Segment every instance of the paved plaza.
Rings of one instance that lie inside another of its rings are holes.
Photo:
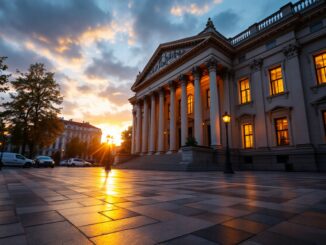
[[[220,172],[167,172],[120,170],[113,170],[107,177],[101,168],[69,168],[60,167],[52,169],[5,169],[0,172],[0,244],[142,244],[249,244],[326,244],[326,175],[315,173],[247,172],[238,172],[233,176],[227,176]]]

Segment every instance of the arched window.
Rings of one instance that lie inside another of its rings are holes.
[[[193,112],[193,95],[188,95],[187,100],[187,110],[188,108],[187,112],[188,114],[192,114]]]

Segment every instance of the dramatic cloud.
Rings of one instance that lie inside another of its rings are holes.
[[[216,29],[224,35],[228,37],[230,37],[236,35],[239,29],[240,15],[234,12],[233,10],[229,9],[225,11],[224,11],[213,17],[213,21],[216,28]]]
[[[116,86],[111,85],[107,86],[105,90],[100,92],[99,95],[100,96],[119,106],[122,105],[129,103],[128,100],[132,95],[130,88],[130,87],[129,83],[128,85]]]
[[[85,71],[86,75],[87,75],[91,78],[97,77],[104,78],[112,77],[117,79],[120,80],[125,80],[129,81],[134,80],[137,73],[137,68],[124,64],[115,57],[112,51],[108,50],[110,51],[103,51],[101,57],[99,58],[93,58],[92,63]]]
[[[95,1],[82,0],[74,1],[53,1],[39,0],[35,1],[23,0],[13,0],[9,1],[0,1],[0,22],[1,28],[0,33],[3,35],[15,36],[19,38],[32,40],[37,43],[62,54],[71,57],[78,57],[82,54],[78,42],[78,37],[85,32],[110,22],[111,20],[111,15],[102,11],[96,4]]]

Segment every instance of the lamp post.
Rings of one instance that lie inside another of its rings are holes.
[[[228,126],[231,120],[231,116],[226,112],[225,112],[222,117],[223,120],[225,124],[226,134],[226,160],[224,172],[225,173],[233,174],[234,172],[232,168],[232,165],[230,159],[229,139],[228,134]]]

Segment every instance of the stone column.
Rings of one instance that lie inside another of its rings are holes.
[[[158,131],[158,150],[157,154],[160,154],[164,152],[164,118],[165,120],[164,113],[164,94],[165,92],[163,88],[161,88],[159,92],[159,114]]]
[[[193,71],[194,81],[194,94],[195,92],[194,99],[194,135],[196,140],[199,145],[203,145],[203,127],[202,122],[203,124],[202,105],[201,86],[200,82],[201,72],[199,67],[194,67],[192,73]]]
[[[221,145],[220,130],[220,112],[219,99],[217,85],[216,78],[217,60],[213,58],[211,58],[206,64],[208,68],[209,72],[210,95],[211,102],[210,103],[210,115],[211,137],[211,145],[215,147]]]
[[[176,90],[175,85],[173,81],[172,80],[169,84],[170,92],[170,148],[168,154],[170,154],[176,151],[176,116],[175,109],[176,97],[175,99],[176,94]]]
[[[256,114],[255,116],[254,125],[255,139],[254,137],[255,148],[264,148],[268,147],[268,136],[266,120],[265,105],[265,99],[266,95],[264,93],[264,89],[262,81],[263,81],[261,68],[263,63],[263,59],[257,59],[252,61],[250,65],[251,69],[251,85],[252,97],[259,103],[255,103]]]
[[[142,154],[144,154],[148,152],[148,104],[147,97],[145,97],[143,103],[143,113],[142,130]]]
[[[156,97],[155,93],[152,93],[151,96],[151,113],[150,118],[151,116],[150,125],[150,137],[149,150],[149,154],[153,154],[155,153],[156,145],[156,108]]]
[[[183,146],[187,143],[186,142],[188,135],[187,115],[187,78],[185,75],[181,75],[180,77],[181,87],[181,146]]]
[[[141,151],[141,131],[142,119],[141,106],[140,102],[137,103],[136,116],[136,148],[136,152],[138,155]]]
[[[136,151],[135,139],[136,137],[135,138],[136,134],[135,136],[136,132],[136,118],[135,109],[135,105],[133,105],[132,115],[133,115],[132,131],[132,137],[131,144],[132,142],[131,149],[131,154],[134,154]]]
[[[299,46],[296,44],[291,44],[283,50],[284,54],[286,57],[286,76],[289,81],[288,84],[291,90],[290,95],[292,99],[293,105],[296,105],[295,109],[292,112],[292,121],[291,125],[293,128],[292,132],[296,132],[292,136],[292,141],[294,141],[289,144],[301,145],[310,144],[310,139],[308,127],[308,119],[304,93],[302,77],[301,72],[300,61],[298,56],[299,54]]]

